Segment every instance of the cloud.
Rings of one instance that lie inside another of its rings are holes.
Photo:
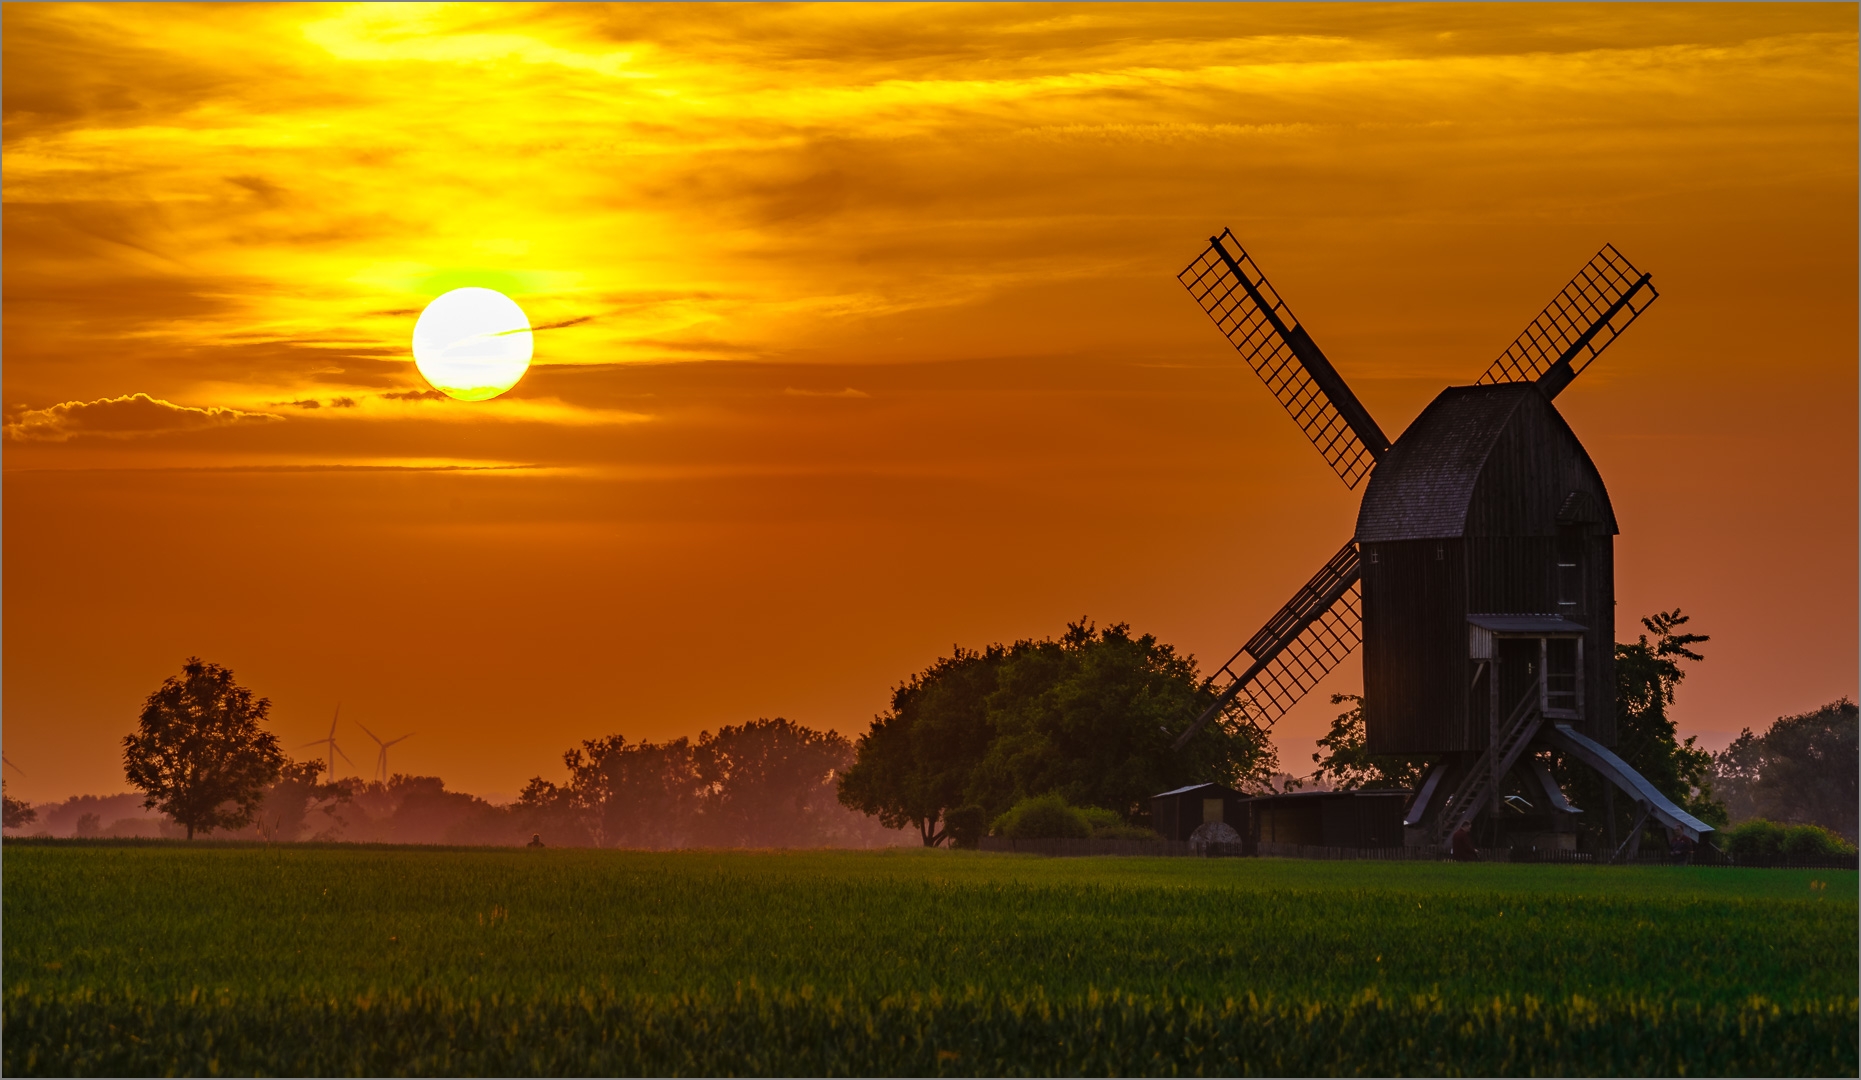
[[[84,435],[108,438],[130,438],[242,424],[271,422],[282,419],[272,414],[248,412],[221,406],[196,407],[179,405],[141,393],[86,402],[69,401],[41,409],[22,408],[10,409],[3,429],[8,440],[61,442]]]
[[[531,330],[536,331],[560,329],[593,321],[596,316],[584,315],[533,326]]]
[[[787,395],[813,397],[856,398],[868,398],[870,395],[862,391],[849,387],[836,391],[800,389],[788,387],[782,392]]]
[[[393,400],[446,400],[447,396],[442,391],[430,390],[413,390],[383,393],[380,397]]]
[[[321,407],[321,403],[313,398],[306,400],[296,400],[290,401],[268,402],[267,404],[274,406],[284,406],[295,407],[305,409],[317,409]]]

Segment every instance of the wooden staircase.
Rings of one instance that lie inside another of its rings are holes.
[[[1534,682],[1517,704],[1500,730],[1497,740],[1463,777],[1443,808],[1433,838],[1436,845],[1445,844],[1461,824],[1472,820],[1495,794],[1495,785],[1509,773],[1545,720],[1541,711],[1541,686]]]

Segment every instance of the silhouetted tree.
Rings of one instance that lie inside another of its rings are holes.
[[[304,762],[286,761],[281,767],[279,776],[264,792],[253,817],[252,826],[261,837],[272,841],[289,842],[303,839],[303,833],[314,823],[313,814],[321,813],[331,826],[312,837],[334,838],[335,814],[340,804],[348,802],[353,798],[353,786],[347,782],[318,782],[325,765],[319,758]]]
[[[261,729],[271,703],[237,684],[230,670],[192,656],[184,663],[182,678],[170,677],[149,697],[141,713],[137,730],[123,739],[125,771],[130,783],[145,792],[144,806],[163,811],[186,829],[188,838],[217,828],[236,829],[249,824],[267,786],[279,778],[285,759],[274,735]]]
[[[1793,824],[1816,824],[1855,842],[1857,836],[1857,775],[1861,773],[1861,731],[1856,703],[1844,698],[1812,712],[1777,719],[1763,735],[1756,735],[1748,728],[1713,760],[1716,788],[1723,797],[1733,820],[1741,821],[1759,818]]]
[[[700,838],[703,843],[725,846],[810,846],[826,842],[835,819],[844,814],[835,801],[835,779],[850,763],[854,754],[849,740],[835,732],[820,732],[778,717],[722,728],[714,735],[704,732],[693,755],[701,799]]]
[[[6,828],[19,828],[34,821],[38,813],[27,803],[4,793],[4,780],[0,778],[0,809],[3,809],[3,817],[0,822]]]
[[[1312,775],[1315,780],[1329,782],[1336,790],[1375,789],[1414,789],[1422,783],[1429,765],[1428,759],[1395,755],[1372,755],[1367,752],[1367,737],[1361,695],[1332,694],[1332,705],[1351,703],[1351,707],[1336,717],[1327,735],[1317,741],[1321,751],[1313,754],[1311,759],[1319,766]]]
[[[583,826],[596,847],[672,848],[687,844],[694,823],[702,784],[689,740],[682,738],[661,744],[646,742],[631,743],[619,734],[582,742],[582,747],[563,754],[570,775],[566,802],[581,814]]]
[[[1073,806],[1108,808],[1133,823],[1148,819],[1148,798],[1160,790],[1204,780],[1257,788],[1270,776],[1277,759],[1265,738],[1231,713],[1206,726],[1180,753],[1172,748],[1174,737],[1214,701],[1217,693],[1197,676],[1194,661],[1148,635],[1133,636],[1125,623],[1098,630],[1084,620],[1070,625],[1061,640],[1026,640],[973,653],[959,648],[895,690],[892,708],[856,743],[857,759],[840,784],[842,803],[878,817],[888,827],[916,826],[927,847],[945,840],[949,812],[971,804],[991,820],[1025,798],[1055,793]]]
[[[1177,734],[1216,700],[1217,690],[1199,679],[1194,661],[1151,635],[1132,636],[1127,624],[1114,624],[1099,632],[1083,619],[1070,625],[1059,641],[1023,642],[1010,649],[988,703],[995,736],[973,778],[966,801],[983,806],[992,819],[1026,797],[1055,793],[1075,807],[1099,807],[1115,811],[1131,823],[1148,822],[1150,796],[1189,783],[1212,781],[1238,788],[1260,787],[1278,764],[1267,738],[1233,713],[1215,718],[1178,752],[1172,745]]]
[[[1614,751],[1671,800],[1701,820],[1719,827],[1727,822],[1725,807],[1712,796],[1712,754],[1696,746],[1696,736],[1680,741],[1666,708],[1675,702],[1675,690],[1686,674],[1679,661],[1699,662],[1704,657],[1689,647],[1710,640],[1709,636],[1680,631],[1691,619],[1677,609],[1642,618],[1646,631],[1633,643],[1617,643],[1615,654],[1617,743]],[[1607,829],[1601,810],[1609,800],[1599,776],[1582,764],[1553,753],[1551,769],[1572,801],[1585,809],[1584,828]],[[1617,803],[1615,824],[1618,839],[1624,838],[1634,812],[1625,799]]]
[[[941,658],[893,690],[891,709],[876,719],[854,745],[855,759],[838,782],[841,804],[877,818],[886,828],[916,827],[925,846],[936,846],[948,838],[948,813],[967,803],[967,791],[994,735],[987,704],[1008,651],[998,644],[978,653],[955,646],[951,657]]]

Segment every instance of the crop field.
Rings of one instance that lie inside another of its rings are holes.
[[[6,1074],[1642,1074],[1855,1075],[1857,1067],[1857,889],[1855,872],[1119,858],[1061,859],[937,851],[644,853],[607,851],[7,842],[4,851],[4,1030],[0,1060]]]

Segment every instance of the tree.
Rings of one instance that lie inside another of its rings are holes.
[[[160,810],[185,827],[188,837],[217,828],[236,829],[250,823],[267,786],[278,779],[286,762],[275,735],[260,729],[271,703],[235,683],[231,670],[191,657],[183,664],[183,677],[170,677],[146,700],[136,731],[123,739],[125,771],[129,782],[146,794],[143,806]]]
[[[36,820],[37,812],[29,804],[4,793],[4,780],[0,780],[0,808],[3,808],[3,816],[0,820],[4,828],[20,828]]]
[[[700,832],[703,842],[720,846],[780,847],[816,845],[826,840],[833,816],[845,815],[835,801],[835,778],[850,765],[853,753],[850,741],[838,733],[817,731],[779,718],[720,728],[716,734],[702,733],[694,755],[701,796]]]
[[[1856,703],[1844,698],[1812,712],[1777,719],[1761,737],[1747,729],[1713,760],[1716,790],[1722,793],[1733,820],[1764,818],[1781,822],[1822,826],[1854,842],[1857,838],[1857,776],[1861,771],[1861,736]]]
[[[1188,782],[1215,781],[1238,787],[1263,784],[1276,762],[1270,744],[1231,710],[1208,725],[1178,753],[1173,738],[1215,701],[1216,691],[1198,677],[1194,661],[1148,635],[1133,636],[1125,623],[1098,630],[1085,620],[1069,625],[1062,639],[1024,640],[975,652],[958,648],[894,690],[893,705],[856,744],[856,760],[840,783],[841,801],[893,828],[916,826],[927,847],[946,840],[951,811],[974,806],[989,821],[1028,797],[1055,794],[1075,806],[1113,810],[1129,823],[1146,820],[1150,795]]]
[[[287,761],[282,764],[278,778],[266,789],[254,814],[252,824],[260,836],[270,841],[297,841],[312,822],[312,814],[319,811],[335,825],[334,816],[339,804],[349,802],[353,796],[352,788],[347,782],[318,782],[325,765],[319,758],[304,762]],[[322,833],[326,838],[335,834],[333,828]]]
[[[995,736],[971,780],[966,801],[983,806],[992,819],[1028,797],[1054,793],[1074,806],[1109,808],[1131,823],[1148,822],[1150,797],[1160,791],[1196,782],[1217,782],[1236,788],[1263,787],[1278,762],[1268,739],[1232,711],[1215,718],[1179,751],[1172,745],[1178,734],[1215,701],[1218,691],[1199,677],[1194,660],[1148,634],[1134,636],[1123,622],[1098,630],[1087,620],[1070,624],[1059,641],[1021,642],[1009,650],[987,705]]]
[[[1692,815],[1718,827],[1727,822],[1725,806],[1713,797],[1712,754],[1696,746],[1696,736],[1680,741],[1666,709],[1675,701],[1675,690],[1686,674],[1679,661],[1699,662],[1705,658],[1689,647],[1711,640],[1709,636],[1680,631],[1691,619],[1678,609],[1642,618],[1647,632],[1634,643],[1617,643],[1615,654],[1617,741],[1614,751],[1661,792]],[[1608,827],[1600,810],[1610,800],[1599,777],[1580,763],[1554,753],[1551,769],[1574,803],[1594,812],[1585,814],[1586,827]],[[1618,806],[1614,824],[1618,833],[1632,822],[1628,805]]]
[[[564,760],[569,772],[568,799],[581,814],[593,845],[645,848],[671,848],[686,844],[693,827],[701,784],[690,742],[683,738],[660,744],[643,741],[631,744],[619,734],[582,742],[581,748],[565,752]]]
[[[949,838],[948,814],[965,803],[973,772],[986,754],[994,733],[989,716],[988,697],[996,689],[999,670],[1008,652],[998,644],[980,652],[955,647],[950,657],[940,659],[893,690],[891,709],[875,719],[869,732],[854,743],[854,760],[839,780],[839,800],[847,807],[875,817],[887,828],[916,827],[925,846],[935,846]]]
[[[1351,694],[1333,694],[1330,701],[1334,705],[1350,702],[1352,706],[1334,719],[1329,733],[1317,742],[1322,751],[1311,756],[1318,767],[1312,775],[1313,780],[1328,781],[1338,790],[1373,789],[1416,789],[1424,779],[1429,763],[1426,758],[1369,754],[1363,710],[1363,697]]]

